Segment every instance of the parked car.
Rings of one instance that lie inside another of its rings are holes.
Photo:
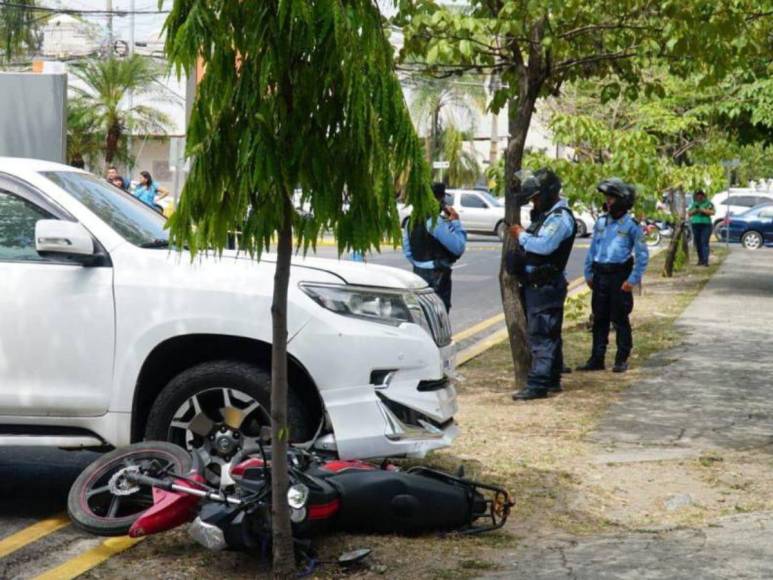
[[[762,191],[746,188],[730,189],[731,190],[715,194],[711,200],[715,208],[715,212],[713,224],[713,232],[717,240],[723,240],[722,225],[726,217],[738,215],[746,212],[756,206],[767,203],[773,203],[773,191]]]
[[[206,444],[208,431],[223,429],[232,434],[235,442],[256,436],[268,420],[272,331],[271,312],[275,258],[267,253],[260,262],[228,250],[220,257],[204,252],[193,261],[187,252],[170,251],[164,217],[94,175],[67,166],[43,161],[0,158],[0,322],[0,445],[31,445],[69,448],[123,446],[144,438],[169,440],[181,445]],[[348,458],[418,455],[450,444],[456,435],[456,392],[450,380],[455,351],[445,306],[418,276],[398,269],[344,261],[294,257],[288,298],[289,410],[292,438]]]
[[[761,205],[729,218],[729,242],[740,242],[746,249],[758,249],[764,245],[773,244],[773,200],[771,202]],[[724,227],[720,232],[720,236],[724,241]]]
[[[456,209],[466,230],[471,233],[496,235],[500,240],[504,240],[506,229],[504,199],[492,196],[489,192],[478,190],[447,190],[445,202]],[[577,236],[585,236],[592,231],[595,220],[588,212],[576,214],[577,230]],[[521,207],[521,224],[527,228],[531,222],[530,216],[531,204]],[[398,204],[402,226],[404,227],[410,216],[412,208],[402,204]]]

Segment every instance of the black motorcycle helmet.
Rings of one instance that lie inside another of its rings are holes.
[[[611,207],[607,208],[612,217],[617,219],[634,206],[636,193],[635,188],[631,185],[618,178],[612,178],[601,181],[597,186],[597,190],[606,196],[617,198]]]
[[[545,211],[558,201],[562,185],[560,178],[552,171],[546,168],[541,168],[532,173],[526,172],[519,172],[518,176],[521,182],[521,188],[519,196],[520,205],[525,205],[539,196],[540,200],[539,204],[541,211]]]

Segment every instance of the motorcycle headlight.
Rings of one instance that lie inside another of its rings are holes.
[[[305,485],[301,483],[292,485],[288,490],[287,497],[289,506],[295,510],[300,510],[305,507],[309,497],[309,488]]]
[[[343,315],[396,326],[406,322],[419,324],[429,331],[429,328],[421,308],[414,294],[410,292],[380,288],[344,285],[303,283],[299,286],[303,291],[324,308]]]

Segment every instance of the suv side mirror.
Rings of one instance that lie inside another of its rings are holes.
[[[50,255],[69,259],[82,263],[86,263],[97,254],[92,236],[80,223],[61,220],[37,220],[35,228],[35,240],[37,252],[43,256]]]

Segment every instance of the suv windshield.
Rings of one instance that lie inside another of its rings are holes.
[[[165,229],[166,219],[161,215],[131,195],[113,186],[94,175],[70,171],[51,171],[40,173],[71,195],[94,213],[127,241],[141,247],[168,247],[168,233]]]

